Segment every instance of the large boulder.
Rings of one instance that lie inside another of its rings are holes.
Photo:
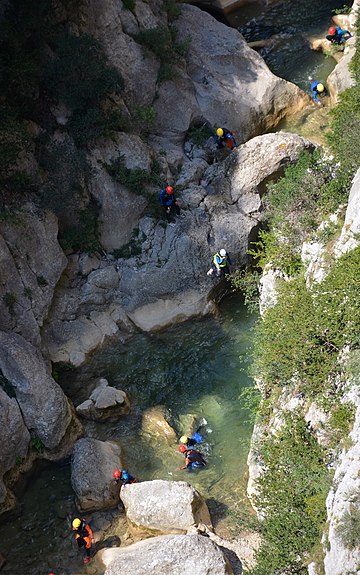
[[[76,495],[76,502],[80,511],[91,511],[115,507],[119,502],[119,488],[113,484],[112,476],[114,469],[123,469],[123,464],[121,454],[121,448],[118,443],[111,441],[105,442],[90,438],[82,438],[75,443],[71,462],[71,483]]]
[[[66,258],[57,241],[58,228],[57,219],[52,213],[48,212],[41,214],[31,205],[27,205],[23,212],[17,214],[14,220],[0,220],[0,274],[1,278],[0,289],[0,329],[7,331],[15,330],[35,345],[39,345],[40,341],[39,329],[43,324],[51,304],[55,287],[67,263]]]
[[[89,398],[77,407],[76,411],[78,415],[91,420],[98,421],[102,421],[112,419],[117,419],[119,416],[126,415],[130,412],[130,403],[127,394],[123,391],[110,386],[105,378],[101,378]]]
[[[52,378],[39,350],[23,339],[20,335],[0,332],[0,369],[12,388],[23,417],[26,426],[34,438],[38,438],[47,449],[54,449],[59,445],[68,428],[72,418],[69,402],[59,386]]]
[[[130,572],[136,575],[233,575],[232,569],[217,545],[206,537],[199,535],[169,535],[157,537],[142,541],[128,547],[117,549],[110,549],[100,552],[102,560],[107,567],[104,575],[121,575],[125,572]]]
[[[190,485],[185,482],[179,482],[159,480],[153,480],[124,486],[121,491],[120,496],[125,506],[127,518],[132,528],[137,532],[184,533],[192,526],[200,523],[211,526],[210,516],[205,502],[199,493]]]
[[[177,436],[175,431],[168,421],[170,419],[170,415],[164,406],[155,406],[144,411],[142,415],[142,432],[151,436],[159,436],[173,443],[177,441]]]
[[[197,117],[205,117],[212,125],[224,125],[235,131],[241,143],[252,137],[273,127],[287,114],[301,109],[308,101],[308,97],[296,86],[277,77],[271,73],[261,56],[251,49],[238,31],[219,22],[205,12],[194,6],[184,4],[182,8],[182,12],[175,25],[178,31],[178,40],[184,42],[188,37],[192,40],[186,57],[187,73],[193,83],[198,107]],[[177,115],[177,107],[172,107],[172,115]],[[160,114],[160,125],[163,118]]]
[[[3,482],[3,475],[12,468],[15,464],[20,462],[26,455],[28,450],[30,439],[30,435],[28,430],[25,425],[20,409],[15,397],[9,397],[0,386],[0,441],[1,445],[0,456],[0,506],[6,500],[7,490]],[[11,394],[12,387],[7,391]]]

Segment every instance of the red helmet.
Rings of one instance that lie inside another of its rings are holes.
[[[120,478],[121,474],[120,470],[117,469],[113,471],[113,475],[114,479],[116,479]]]
[[[185,453],[183,452],[187,451],[187,447],[183,445],[179,445],[178,450],[181,453]]]
[[[173,194],[173,187],[169,186],[167,186],[166,189],[166,193],[169,194]]]
[[[329,35],[334,35],[336,32],[336,28],[332,26],[332,28],[331,26],[328,30]]]

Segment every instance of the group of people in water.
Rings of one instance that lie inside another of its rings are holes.
[[[207,463],[201,452],[197,448],[203,441],[203,436],[197,432],[189,436],[182,435],[179,441],[178,452],[182,454],[185,458],[184,465],[175,469],[179,471],[186,469],[189,471],[205,467]],[[92,530],[89,524],[84,520],[77,517],[72,520],[72,529],[75,533],[75,541],[79,549],[84,549],[85,555],[83,561],[86,566],[91,559],[91,552],[92,544],[95,542]],[[113,472],[113,485],[120,485],[120,489],[126,485],[130,484],[137,483],[137,479],[126,470],[115,469]]]

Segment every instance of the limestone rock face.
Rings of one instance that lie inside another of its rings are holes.
[[[0,345],[1,349],[0,360],[0,368],[3,374],[12,386],[26,426],[33,436],[39,438],[47,449],[52,449],[58,446],[64,435],[71,421],[71,415],[69,403],[60,387],[51,377],[40,352],[19,335],[0,332]]]
[[[97,421],[102,421],[116,418],[122,415],[128,414],[130,410],[130,403],[126,393],[113,387],[109,386],[107,380],[102,378],[97,386],[91,394],[89,399],[85,401],[76,408],[77,414],[85,418]]]
[[[115,507],[119,501],[119,488],[113,484],[112,474],[115,469],[123,469],[120,444],[110,441],[105,442],[89,438],[83,438],[78,440],[75,444],[72,456],[71,467],[71,483],[76,495],[76,500],[79,510],[84,511],[90,511]]]
[[[125,506],[127,518],[133,528],[137,531],[143,532],[182,533],[186,532],[190,526],[202,523],[211,527],[211,521],[207,507],[203,499],[195,489],[185,482],[156,480],[126,485],[121,490],[120,496]]]
[[[354,85],[355,82],[349,69],[350,62],[355,53],[355,39],[353,38],[347,41],[343,58],[338,63],[328,77],[327,82],[332,102],[334,105],[338,100],[339,94],[348,88]]]
[[[340,236],[337,242],[336,242],[334,250],[337,257],[353,249],[359,245],[360,223],[360,168],[355,175],[350,193],[346,212],[344,225]]]
[[[1,278],[0,293],[0,329],[7,331],[15,330],[35,345],[39,345],[40,341],[39,329],[47,315],[53,296],[54,289],[66,265],[66,258],[57,241],[58,226],[56,217],[48,211],[41,216],[32,206],[28,205],[25,210],[17,215],[14,221],[0,221],[0,274]]]
[[[118,134],[115,144],[97,148],[92,155],[92,164],[94,172],[94,176],[91,181],[91,192],[100,205],[99,223],[101,243],[105,250],[112,251],[119,248],[131,240],[133,229],[137,227],[140,216],[142,215],[147,204],[146,198],[140,194],[146,190],[139,190],[139,195],[129,192],[125,186],[115,182],[102,165],[102,162],[108,163],[122,155],[125,165],[129,169],[141,169],[149,171],[151,167],[151,151],[143,142],[139,136],[130,134]]]
[[[63,281],[51,310],[48,327],[43,332],[43,340],[53,361],[63,361],[78,365],[84,362],[87,354],[100,345],[108,335],[134,331],[134,326],[143,331],[153,331],[192,317],[214,312],[216,308],[209,299],[214,287],[214,281],[206,275],[215,252],[224,247],[228,250],[236,267],[247,263],[249,244],[261,218],[261,197],[268,179],[275,174],[279,174],[288,163],[296,160],[302,150],[311,146],[309,142],[294,134],[280,132],[257,137],[241,146],[226,159],[206,168],[206,161],[195,159],[196,182],[188,185],[179,195],[181,213],[172,227],[164,221],[145,216],[139,220],[138,240],[141,252],[137,257],[102,259],[97,268],[79,279],[79,262],[74,261],[66,270],[67,282]],[[186,179],[191,170],[189,161],[180,177]],[[104,268],[112,268],[106,275]]]
[[[240,143],[275,125],[290,111],[296,111],[303,107],[308,98],[299,88],[273,75],[261,57],[249,47],[237,30],[227,27],[196,7],[183,4],[181,14],[176,23],[180,41],[191,38],[190,48],[186,57],[187,72],[194,85],[199,116],[206,118],[212,125],[224,125],[238,134]]]
[[[104,575],[121,575],[125,572],[133,573],[137,575],[232,575],[233,571],[218,546],[208,538],[200,535],[166,535],[145,540],[125,548],[115,549],[108,549],[101,552],[101,560],[108,566]]]
[[[1,446],[0,455],[0,505],[6,497],[6,488],[2,479],[4,474],[13,467],[16,463],[17,458],[23,458],[27,453],[30,440],[30,434],[24,423],[18,403],[14,397],[10,398],[0,386],[0,442]]]
[[[358,396],[357,401],[358,405],[353,430],[350,435],[353,444],[347,452],[343,451],[340,462],[335,472],[332,488],[326,500],[329,526],[328,538],[329,544],[326,548],[324,563],[325,569],[325,575],[346,575],[358,572],[358,568],[360,561],[360,549],[357,541],[352,539],[353,521],[357,526],[359,519],[360,509],[359,500],[360,478],[360,399]]]

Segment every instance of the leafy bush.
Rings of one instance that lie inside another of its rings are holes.
[[[185,56],[191,41],[190,37],[181,43],[177,43],[177,31],[173,26],[167,27],[159,27],[146,30],[139,33],[136,39],[139,43],[145,46],[155,54],[160,61],[160,66],[158,82],[175,79],[177,71],[175,66],[179,64],[182,58]]]
[[[134,228],[131,240],[126,244],[120,248],[113,251],[113,256],[116,258],[129,258],[141,254],[142,248],[142,244],[145,238],[144,234],[139,234],[139,230]]]
[[[259,312],[259,286],[260,276],[259,272],[250,270],[237,270],[230,275],[231,284],[234,290],[240,290],[242,293],[244,298],[244,302],[250,312]]]
[[[136,1],[134,0],[122,0],[123,2],[123,6],[127,9],[133,12],[135,9],[136,5]]]
[[[268,388],[277,385],[283,386],[289,384],[295,378],[302,383],[302,388],[312,395],[322,390],[331,372],[338,371],[337,358],[339,352],[346,344],[353,348],[359,345],[360,337],[358,327],[360,323],[360,301],[358,295],[358,277],[360,266],[360,247],[339,258],[323,282],[314,286],[311,293],[306,287],[304,278],[299,276],[288,282],[283,282],[279,287],[279,295],[277,304],[266,311],[262,321],[256,326],[254,345],[254,372]]]
[[[164,0],[162,5],[163,11],[164,9],[167,13],[169,22],[173,22],[175,20],[180,16],[181,12],[181,8],[179,4],[176,0]]]
[[[214,133],[210,125],[206,122],[202,124],[195,124],[190,127],[187,134],[187,139],[191,140],[194,144],[199,146],[203,146],[210,137],[214,135]]]
[[[326,467],[326,453],[309,431],[301,415],[297,414],[286,415],[284,426],[274,435],[269,436],[260,447],[260,455],[266,471],[258,480],[258,488],[257,507],[266,513],[261,529],[263,536],[262,544],[256,556],[257,566],[250,572],[254,575],[275,575],[282,573],[307,574],[303,558],[308,554],[321,535],[321,528],[326,518],[325,500],[331,483],[331,476]]]
[[[12,292],[6,292],[3,297],[3,301],[5,305],[8,309],[11,316],[15,315],[15,305],[17,301],[17,299],[16,295]]]
[[[360,510],[358,506],[351,504],[350,510],[344,512],[343,516],[341,517],[341,521],[336,528],[336,532],[338,536],[341,540],[343,544],[346,548],[350,549],[357,548],[360,536]]]
[[[147,196],[146,186],[150,184],[157,185],[161,185],[160,170],[160,164],[154,159],[150,172],[144,169],[139,168],[131,169],[126,167],[124,156],[120,154],[117,158],[111,160],[108,164],[104,164],[105,168],[114,179],[116,181],[122,184],[130,190],[133,193],[140,195]]]

